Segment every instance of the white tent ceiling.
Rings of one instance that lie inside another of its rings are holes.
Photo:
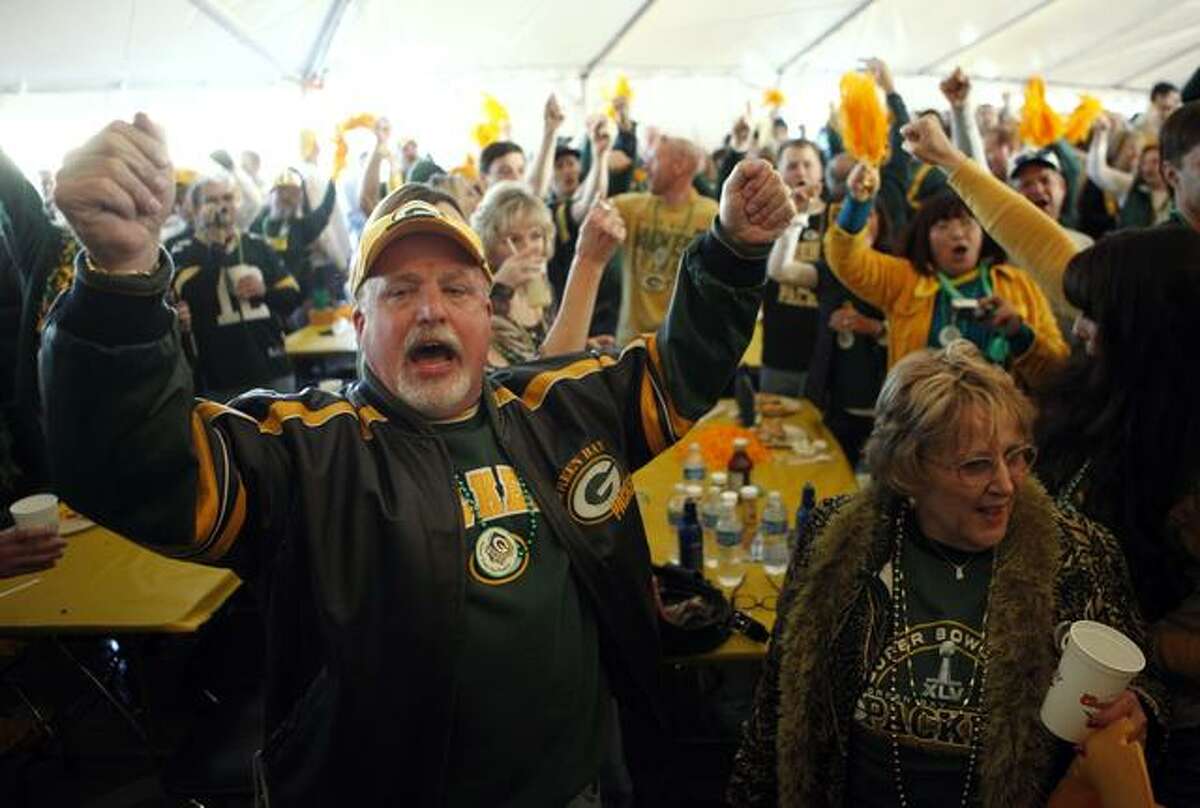
[[[935,81],[960,64],[977,79],[979,101],[999,102],[1001,91],[1010,91],[1019,106],[1021,83],[1034,72],[1046,76],[1051,104],[1068,112],[1082,90],[1095,92],[1108,107],[1130,114],[1144,108],[1148,88],[1160,78],[1180,83],[1200,64],[1200,0],[987,0],[530,0],[414,2],[410,0],[0,0],[0,144],[27,168],[51,165],[86,132],[114,117],[145,108],[165,120],[182,160],[205,154],[216,145],[291,155],[301,125],[332,133],[334,123],[356,112],[387,114],[401,133],[416,135],[442,164],[455,164],[475,148],[469,133],[480,117],[480,93],[492,93],[510,108],[516,140],[534,146],[540,129],[541,103],[552,89],[568,109],[568,131],[580,131],[584,116],[599,110],[616,74],[626,73],[635,89],[635,117],[713,146],[747,104],[761,114],[762,90],[778,85],[788,98],[782,114],[812,131],[826,116],[841,74],[869,55],[887,58],[911,107],[942,104]]]
[[[900,76],[939,75],[959,63],[980,77],[1019,80],[1040,71],[1049,83],[1145,91],[1157,79],[1184,80],[1200,59],[1200,0],[1130,0],[1118,4],[1091,0],[1011,0],[967,3],[944,0],[608,0],[597,2],[538,0],[403,2],[384,0],[3,0],[4,25],[0,33],[0,91],[9,93],[269,84],[327,71],[330,78],[394,77],[413,64],[428,72],[551,70],[582,74],[590,65],[640,74],[668,71],[737,75],[758,83],[786,67],[784,78],[809,71],[839,70],[866,54],[885,56]]]

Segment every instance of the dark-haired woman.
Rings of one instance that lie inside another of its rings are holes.
[[[1025,385],[1035,386],[1066,361],[1069,352],[1044,294],[1023,271],[1003,263],[1002,251],[985,235],[962,200],[947,190],[924,202],[897,243],[896,257],[870,249],[866,227],[874,189],[879,185],[877,171],[860,164],[851,173],[846,202],[835,225],[826,234],[826,257],[834,272],[850,291],[885,313],[889,329],[889,368],[906,355],[923,347],[941,348],[962,337],[974,343],[990,361],[1010,368]]]
[[[1087,515],[1108,526],[1119,539],[1128,561],[1136,594],[1150,625],[1153,655],[1169,676],[1172,710],[1167,758],[1156,781],[1156,797],[1167,806],[1200,805],[1200,419],[1200,376],[1189,347],[1194,340],[1196,313],[1200,308],[1200,233],[1176,226],[1114,234],[1081,253],[1049,218],[1038,215],[1026,200],[971,166],[932,127],[909,132],[915,152],[949,170],[951,183],[998,241],[1051,291],[1080,312],[1075,329],[1085,349],[1042,396],[1042,412],[1037,432],[1042,450],[1038,473],[1058,499],[1073,501]]]

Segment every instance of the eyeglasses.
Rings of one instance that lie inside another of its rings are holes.
[[[776,611],[778,600],[779,588],[770,576],[766,576],[768,583],[774,591],[774,593],[759,597],[752,593],[739,591],[745,582],[745,577],[733,590],[730,600],[735,609],[744,611],[758,609],[772,612]]]
[[[998,464],[994,456],[979,456],[966,459],[955,464],[935,464],[954,469],[962,482],[972,487],[983,488],[996,479],[998,472]],[[1017,480],[1024,478],[1035,463],[1037,456],[1037,450],[1035,446],[1028,444],[1012,448],[1003,454],[1003,460],[1010,478]]]

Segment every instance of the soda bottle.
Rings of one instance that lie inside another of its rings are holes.
[[[699,443],[691,443],[688,448],[688,453],[683,466],[683,478],[686,483],[702,484],[705,478],[707,471]]]
[[[733,491],[738,492],[743,486],[751,484],[751,474],[753,467],[753,463],[747,451],[749,444],[749,439],[740,437],[733,440],[733,453],[727,466],[729,487]]]
[[[741,583],[744,576],[744,557],[741,545],[741,526],[737,511],[738,495],[733,492],[723,492],[722,497],[721,510],[716,532],[717,544],[717,580],[720,585],[731,589]]]
[[[682,519],[678,529],[679,553],[680,565],[687,569],[702,572],[704,567],[702,530],[699,521],[697,511],[697,503],[689,498],[685,505]]]
[[[780,576],[786,571],[789,559],[787,513],[779,491],[770,491],[762,515],[763,559],[764,570],[768,576]]]

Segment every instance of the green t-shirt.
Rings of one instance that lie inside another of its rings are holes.
[[[852,728],[846,806],[893,807],[898,804],[891,733],[897,734],[905,792],[910,806],[959,805],[965,780],[972,726],[981,720],[979,655],[992,561],[991,551],[973,555],[932,543],[920,534],[913,518],[909,518],[901,564],[906,592],[907,630],[900,638],[890,636],[878,660],[866,676],[865,687],[857,703]],[[957,567],[963,570],[962,580],[957,579]]]
[[[508,463],[482,410],[466,422],[438,427],[459,480],[470,488],[482,519],[460,493],[467,534],[462,558],[467,570],[463,630],[455,676],[456,702],[451,738],[451,759],[447,804],[456,806],[564,805],[596,778],[605,744],[605,720],[609,697],[599,658],[598,632],[595,617],[571,574],[568,556],[540,513],[531,514],[514,469]],[[477,550],[476,541],[494,527],[510,532],[496,535]],[[512,553],[509,545],[528,545],[528,554]]]

